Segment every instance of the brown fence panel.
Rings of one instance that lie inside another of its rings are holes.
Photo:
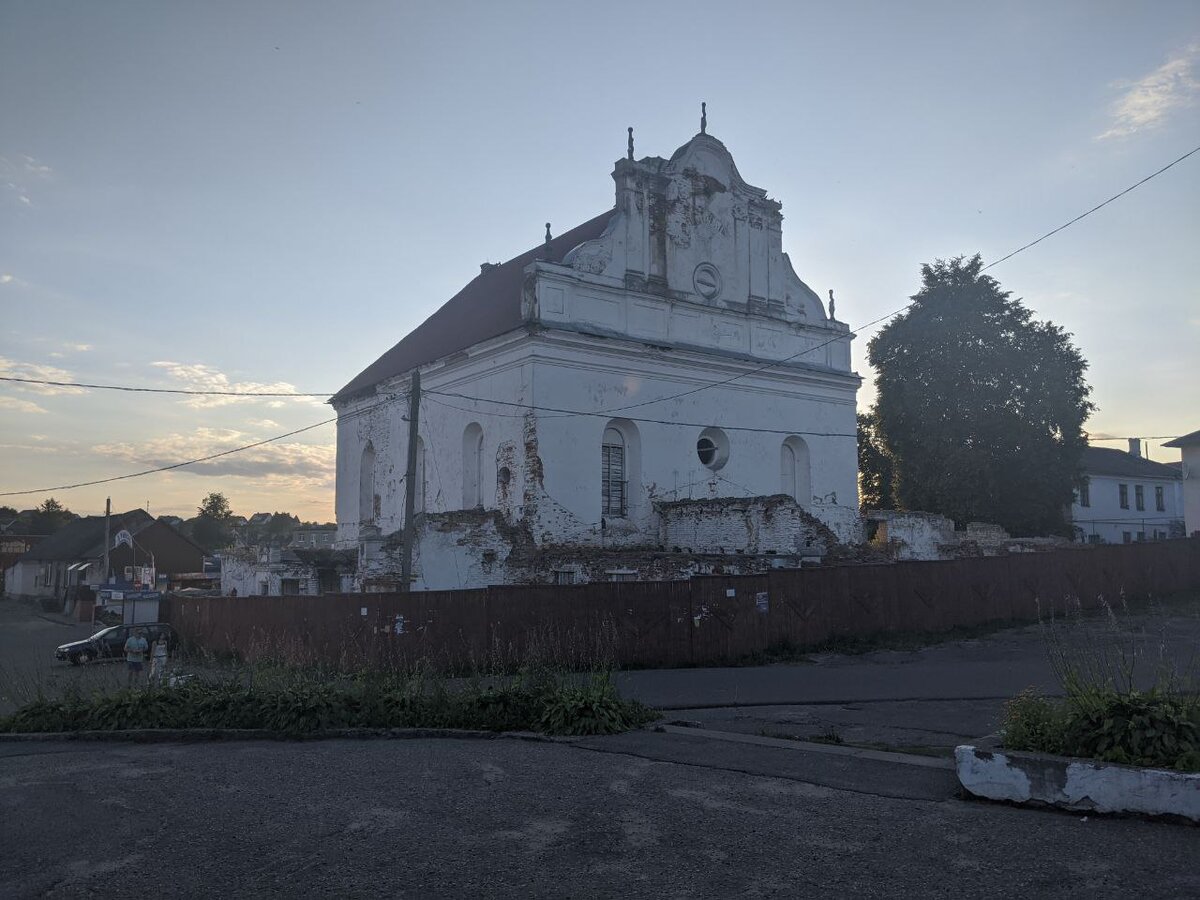
[[[936,562],[778,570],[758,576],[712,576],[677,582],[623,582],[568,586],[531,585],[460,591],[272,597],[165,597],[159,612],[186,639],[215,652],[238,652],[251,661],[269,658],[352,667],[367,665],[408,667],[422,660],[438,667],[488,669],[539,660],[555,666],[712,664],[733,659],[785,642],[814,647],[835,636],[861,636],[888,630],[935,631],[998,620],[1030,621],[1064,613],[1070,607],[1087,608],[1200,587],[1200,538]]]
[[[704,576],[690,580],[693,635],[692,661],[697,664],[711,664],[736,659],[767,648],[769,641],[769,584],[767,575],[757,576]],[[759,606],[760,594],[763,605]]]

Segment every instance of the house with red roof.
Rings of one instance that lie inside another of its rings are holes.
[[[347,383],[331,400],[338,414],[336,499],[337,547],[360,550],[360,583],[385,584],[398,574],[406,495],[412,491],[414,512],[413,587],[435,589],[510,582],[637,577],[648,553],[677,558],[690,571],[741,569],[818,555],[825,543],[858,538],[855,398],[862,379],[851,368],[849,326],[802,280],[783,246],[781,203],[743,179],[729,151],[702,123],[701,131],[669,157],[635,157],[631,129],[626,157],[614,163],[615,206],[558,234],[549,225],[540,244],[501,264],[484,263],[477,276],[418,327]],[[417,371],[421,382],[414,472],[408,472],[410,390]]]

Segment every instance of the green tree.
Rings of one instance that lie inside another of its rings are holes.
[[[1030,311],[982,271],[982,259],[977,255],[922,265],[922,285],[910,308],[883,328],[869,343],[869,360],[877,371],[877,401],[873,410],[878,438],[893,464],[893,492],[898,508],[938,512],[960,523],[973,520],[993,521],[1018,536],[1068,532],[1065,516],[1081,474],[1081,454],[1087,442],[1081,428],[1093,409],[1084,375],[1087,364],[1062,327],[1033,319]]]
[[[228,521],[233,515],[229,502],[223,493],[213,491],[204,497],[198,509],[198,516],[207,517],[222,522]]]
[[[861,506],[865,509],[894,509],[893,465],[890,457],[878,434],[878,425],[875,412],[858,413],[858,458],[860,497]]]
[[[222,493],[212,492],[204,497],[198,509],[197,517],[189,521],[192,538],[205,549],[213,551],[230,546],[233,542],[233,532],[229,524],[233,514],[227,499]]]
[[[30,530],[34,534],[48,535],[56,532],[67,523],[79,517],[55,499],[50,497],[37,507],[32,518]]]

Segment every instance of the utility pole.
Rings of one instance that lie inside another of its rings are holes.
[[[418,488],[416,470],[417,464],[418,421],[421,387],[419,369],[414,369],[411,381],[406,473],[405,478],[405,497],[402,539],[401,583],[403,592],[411,589],[413,546],[416,534],[414,521],[416,492]]]
[[[105,537],[101,578],[101,586],[109,584],[109,554],[111,537],[110,532],[111,498],[106,498],[105,525]]]

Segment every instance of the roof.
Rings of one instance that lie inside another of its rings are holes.
[[[105,516],[90,516],[73,520],[23,554],[17,561],[74,561],[93,557],[103,553],[105,532]],[[111,515],[110,537],[124,529],[136,534],[156,520],[140,508],[123,513]]]
[[[1180,472],[1165,464],[1139,457],[1118,449],[1088,446],[1083,450],[1082,465],[1085,474],[1093,476],[1123,476],[1139,478],[1160,478],[1179,480]]]
[[[1192,445],[1200,444],[1200,430],[1198,430],[1174,439],[1163,444],[1164,447],[1181,448]]]
[[[353,379],[333,397],[335,402],[366,391],[383,381],[517,328],[522,324],[521,305],[524,269],[535,260],[559,262],[580,243],[600,237],[615,213],[614,209],[606,212],[502,264],[485,266],[477,276],[414,330]]]

